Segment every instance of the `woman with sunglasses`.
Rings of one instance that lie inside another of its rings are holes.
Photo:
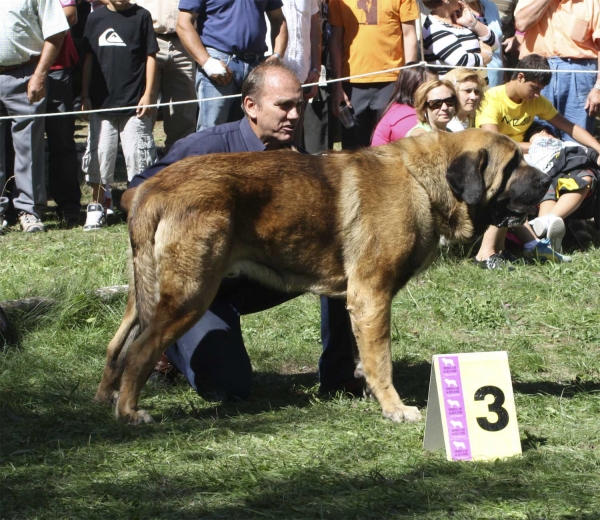
[[[447,130],[454,132],[461,131],[465,129],[475,127],[475,116],[481,104],[486,86],[486,82],[480,74],[474,70],[460,68],[453,70],[446,74],[445,79],[452,82],[457,92],[458,100],[458,106],[456,112],[456,116],[447,124]]]
[[[425,83],[420,86],[415,93],[415,107],[419,123],[408,132],[406,136],[414,136],[433,131],[446,131],[448,123],[455,117],[457,102],[457,97],[455,89],[452,83],[446,80],[433,80]]]

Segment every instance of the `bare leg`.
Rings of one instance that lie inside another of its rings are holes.
[[[590,190],[589,185],[588,187],[561,195],[557,201],[545,201],[540,204],[539,216],[542,217],[551,214],[564,219],[566,218],[579,208],[587,196]],[[583,178],[590,180],[587,176]]]
[[[486,260],[494,254],[498,254],[504,250],[506,234],[508,230],[507,228],[498,228],[495,226],[489,226],[483,236],[481,246],[475,258],[479,261]]]
[[[92,188],[92,201],[95,203],[103,204],[104,202],[104,186],[103,186],[99,183],[90,183],[90,184]]]

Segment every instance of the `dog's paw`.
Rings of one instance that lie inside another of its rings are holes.
[[[102,405],[107,406],[111,406],[115,405],[118,399],[119,395],[119,391],[103,392],[99,390],[98,391],[93,399],[93,402]]]
[[[416,422],[420,421],[422,417],[421,413],[417,407],[407,406],[403,406],[401,407],[396,407],[393,411],[383,413],[384,417],[388,418],[394,422]]]
[[[148,424],[154,422],[153,418],[149,413],[144,410],[138,410],[130,415],[126,420],[128,424],[135,425],[146,423]]]

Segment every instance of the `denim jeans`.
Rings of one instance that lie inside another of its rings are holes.
[[[261,60],[257,57],[249,61],[244,61],[235,55],[228,54],[209,47],[207,50],[211,57],[222,61],[233,72],[233,79],[225,86],[213,84],[202,68],[198,67],[196,74],[196,89],[197,97],[200,102],[197,126],[197,131],[240,119],[243,115],[240,97],[202,102],[203,99],[239,94],[243,83],[250,72]]]
[[[553,72],[551,82],[540,92],[543,96],[549,99],[558,112],[571,122],[577,124],[592,134],[594,129],[594,118],[589,116],[584,109],[588,95],[595,83],[598,63],[596,59],[573,59],[552,57],[547,59]],[[589,71],[590,74],[561,72],[554,71]],[[573,141],[571,137],[563,132],[561,139]]]

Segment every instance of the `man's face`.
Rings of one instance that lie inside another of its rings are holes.
[[[275,70],[268,73],[265,79],[264,88],[257,102],[248,98],[244,100],[246,112],[251,120],[253,128],[258,137],[269,148],[277,148],[292,142],[294,131],[299,119],[303,98],[300,84],[296,78],[282,71]]]
[[[524,101],[531,101],[539,97],[542,89],[545,88],[543,84],[537,81],[525,81],[524,75],[519,74],[518,82],[519,86],[519,97]]]
[[[130,5],[130,0],[108,0],[109,4],[109,8],[112,7],[112,10],[117,11],[121,11],[127,9]]]

